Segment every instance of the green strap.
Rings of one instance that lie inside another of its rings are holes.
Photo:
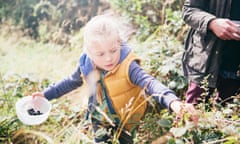
[[[103,91],[103,95],[106,99],[108,108],[111,114],[116,115],[116,113],[111,102],[111,101],[108,96],[106,92],[106,88],[104,84],[103,79],[104,75],[103,72],[101,72],[100,77],[100,83]],[[121,123],[120,122],[119,118],[117,118],[115,117],[114,119],[117,124]]]

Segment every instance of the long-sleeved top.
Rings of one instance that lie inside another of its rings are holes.
[[[139,86],[143,89],[146,85],[148,82],[147,89],[146,93],[149,95],[155,94],[164,95],[160,97],[158,96],[154,96],[154,99],[159,103],[168,109],[171,102],[178,99],[174,92],[164,85],[159,81],[144,71],[137,62],[136,63],[135,61],[131,63],[129,70],[129,76],[132,83]],[[57,98],[83,85],[83,78],[81,77],[82,71],[79,62],[79,64],[74,72],[68,77],[62,80],[55,84],[50,85],[44,92],[45,97],[50,100],[56,98]],[[124,53],[128,53],[131,50],[125,42],[121,46],[121,55],[119,63],[126,57],[122,56]],[[84,53],[80,58],[85,55],[86,56]]]

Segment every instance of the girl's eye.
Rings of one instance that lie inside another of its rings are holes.
[[[105,54],[103,53],[97,53],[96,56],[103,56]]]
[[[113,53],[117,52],[117,49],[113,49],[112,51],[111,49],[111,53]]]

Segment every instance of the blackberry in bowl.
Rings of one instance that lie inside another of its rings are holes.
[[[18,118],[23,124],[30,125],[37,125],[42,123],[47,120],[51,110],[51,104],[46,98],[42,97],[37,97],[33,98],[32,96],[25,96],[17,101],[15,107]]]

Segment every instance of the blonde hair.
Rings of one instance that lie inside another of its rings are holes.
[[[87,53],[87,49],[90,48],[91,48],[92,45],[96,43],[100,44],[105,42],[106,41],[113,40],[111,41],[115,42],[120,45],[122,39],[120,35],[118,23],[117,19],[110,15],[99,15],[94,17],[86,24],[86,25],[84,29],[83,38],[83,44],[85,52]]]
[[[116,18],[115,19],[112,15],[108,15],[104,14],[106,15],[99,15],[94,17],[88,22],[84,28],[83,39],[83,44],[85,53],[91,58],[91,56],[88,50],[90,48],[97,43],[98,45],[107,41],[111,41],[117,45],[119,45],[119,49],[120,48],[120,44],[122,40],[120,35],[118,22]],[[101,72],[95,67],[92,73],[94,73],[94,77],[96,85],[96,98],[99,104],[102,104],[103,94],[103,87],[101,86],[100,79]]]
[[[106,14],[102,15],[99,15],[94,17],[88,22],[84,28],[83,39],[83,47],[86,54],[91,58],[91,56],[88,51],[88,49],[92,47],[95,43],[99,44],[103,43],[107,41],[111,41],[120,47],[121,43],[127,39],[129,34],[129,32],[133,32],[133,31],[129,29],[133,28],[127,24],[125,20],[114,14]],[[92,73],[94,73],[94,78],[96,86],[96,98],[97,100],[101,105],[103,97],[103,87],[101,86],[100,79],[101,72],[94,66],[94,69]]]

